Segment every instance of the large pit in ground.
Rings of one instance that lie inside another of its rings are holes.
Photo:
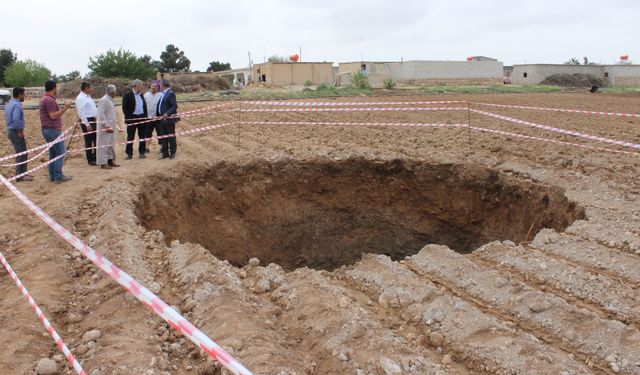
[[[396,260],[416,253],[427,244],[444,244],[459,252],[470,252],[485,243],[495,240],[510,240],[520,242],[530,239],[542,228],[551,228],[562,231],[575,220],[584,217],[583,210],[567,199],[562,189],[510,176],[475,164],[439,164],[411,161],[376,161],[357,159],[339,161],[318,159],[305,161],[286,160],[274,162],[258,161],[247,164],[222,163],[206,168],[189,167],[172,177],[157,175],[145,180],[137,207],[138,219],[147,229],[163,231],[167,240],[178,240],[200,244],[216,256],[239,266],[246,264],[251,257],[258,257],[264,263],[276,263],[289,270],[301,267],[330,270],[357,262],[364,253],[385,254]]]

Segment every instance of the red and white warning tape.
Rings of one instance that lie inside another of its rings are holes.
[[[174,134],[159,136],[155,136],[138,140],[126,141],[114,144],[114,146],[119,145],[123,145],[135,143],[142,141],[158,140],[166,138],[171,138],[177,136],[183,136],[192,135],[214,129],[220,128],[234,124],[230,123],[224,123],[226,124],[211,125],[198,128],[181,131]],[[47,166],[60,159],[65,157],[66,153],[47,161],[21,174],[12,177],[7,180],[13,181],[47,167]],[[103,145],[103,146],[84,148],[69,150],[66,152],[69,153],[74,153],[101,148],[111,147],[111,145]]]
[[[0,182],[4,185],[25,205],[61,237],[79,251],[92,262],[133,295],[166,321],[200,348],[234,374],[248,375],[252,373],[203,333],[156,295],[119,268],[101,254],[97,252],[57,222],[30,200],[9,181],[4,176],[0,175]]]
[[[53,145],[61,141],[67,140],[72,136],[64,136],[71,131],[72,128],[68,128],[55,140],[27,150],[23,152],[18,153],[5,156],[0,158],[0,162],[18,157],[18,156],[25,155],[29,153],[43,149],[48,149]]]
[[[569,109],[555,108],[551,108],[528,106],[506,105],[489,103],[475,102],[470,103],[476,105],[489,106],[499,108],[523,109],[528,110],[532,110],[553,112],[576,113],[594,115],[608,116],[617,117],[625,117],[640,118],[640,114],[627,113],[609,112],[595,111],[587,110]]]
[[[546,138],[526,135],[479,127],[471,126],[470,130],[501,135],[505,136],[537,141],[542,142],[557,144],[574,147],[597,151],[608,152],[627,155],[636,157],[640,157],[640,153],[636,152],[620,150],[611,149],[607,148],[574,143]]]
[[[258,106],[277,106],[312,107],[320,107],[327,106],[331,107],[338,106],[368,106],[391,105],[420,105],[443,104],[455,104],[468,103],[465,101],[438,101],[392,102],[394,101],[386,102],[365,101],[361,102],[336,102],[314,101],[244,101],[242,104]]]
[[[70,127],[64,131],[63,135],[58,139],[52,142],[47,143],[19,153],[5,156],[0,158],[0,162],[33,152],[42,149],[49,149],[53,144],[70,139],[73,136],[63,136],[70,132],[73,127]],[[224,105],[213,106],[192,111],[185,112],[178,115],[170,116],[168,118],[183,118],[199,116],[218,112],[212,110],[230,105],[228,104],[222,104]],[[6,164],[0,165],[0,167],[13,167],[19,165],[25,164],[35,159],[43,154],[46,150],[26,161],[10,164]],[[149,123],[160,120],[162,118],[158,117],[138,122],[131,124],[126,124],[125,127]],[[83,132],[76,134],[75,137],[93,134],[98,131],[94,130],[93,131]]]
[[[18,288],[19,288],[21,292],[26,298],[29,304],[47,331],[56,343],[59,349],[65,356],[78,375],[86,375],[80,364],[68,348],[51,324],[16,274],[2,253],[0,253],[0,260]]]
[[[626,141],[617,140],[589,134],[543,125],[530,122],[496,114],[475,109],[471,109],[472,112],[510,122],[530,127],[537,128],[553,132],[569,135],[576,137],[582,138],[615,145],[633,148],[640,149],[640,144],[637,144]]]
[[[291,125],[298,126],[296,125],[311,126],[362,126],[369,127],[373,126],[392,127],[414,127],[437,128],[467,128],[468,124],[455,124],[433,123],[390,123],[368,122],[300,122],[292,121],[294,122],[268,121],[245,121],[240,124],[247,125],[256,125],[260,126],[265,125]]]
[[[450,128],[469,129],[474,131],[497,134],[512,137],[556,144],[581,148],[598,151],[615,153],[638,157],[640,157],[640,153],[636,152],[611,149],[607,148],[580,144],[562,141],[547,138],[531,136],[485,128],[472,126],[471,127],[467,124],[446,124],[410,123],[387,123],[365,122],[297,122],[241,122],[241,124],[262,126],[263,125],[286,125],[323,126],[371,126],[396,127],[400,128],[411,127],[436,128]]]
[[[375,112],[379,111],[390,112],[415,111],[467,111],[467,107],[447,107],[435,108],[413,107],[403,107],[399,108],[288,108],[266,109],[246,109],[227,111],[225,112],[249,112],[247,113],[256,112],[260,113],[263,112]]]
[[[46,148],[45,148],[42,150],[34,156],[22,162],[13,163],[9,164],[4,164],[0,165],[0,167],[13,167],[29,163],[39,158],[50,149]]]

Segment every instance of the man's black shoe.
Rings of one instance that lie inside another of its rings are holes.
[[[132,155],[127,155],[125,159],[128,160],[132,159]]]

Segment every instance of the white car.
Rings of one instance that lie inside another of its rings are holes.
[[[1,90],[0,88],[0,98],[1,104],[4,104],[11,100],[12,96],[11,92],[8,90]]]

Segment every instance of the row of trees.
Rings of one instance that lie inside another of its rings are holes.
[[[106,51],[106,52],[90,58],[88,66],[90,70],[89,76],[98,76],[106,78],[150,79],[155,77],[158,72],[190,72],[191,62],[187,57],[184,52],[170,43],[161,54],[159,60],[155,60],[149,55],[138,56],[132,52],[124,49]],[[74,71],[61,75],[53,75],[45,65],[32,60],[18,60],[17,54],[13,53],[10,49],[0,49],[0,86],[41,86],[47,79],[52,79],[58,82],[68,82],[82,77],[80,71]],[[231,64],[214,61],[209,64],[207,72],[223,71],[231,69]]]

